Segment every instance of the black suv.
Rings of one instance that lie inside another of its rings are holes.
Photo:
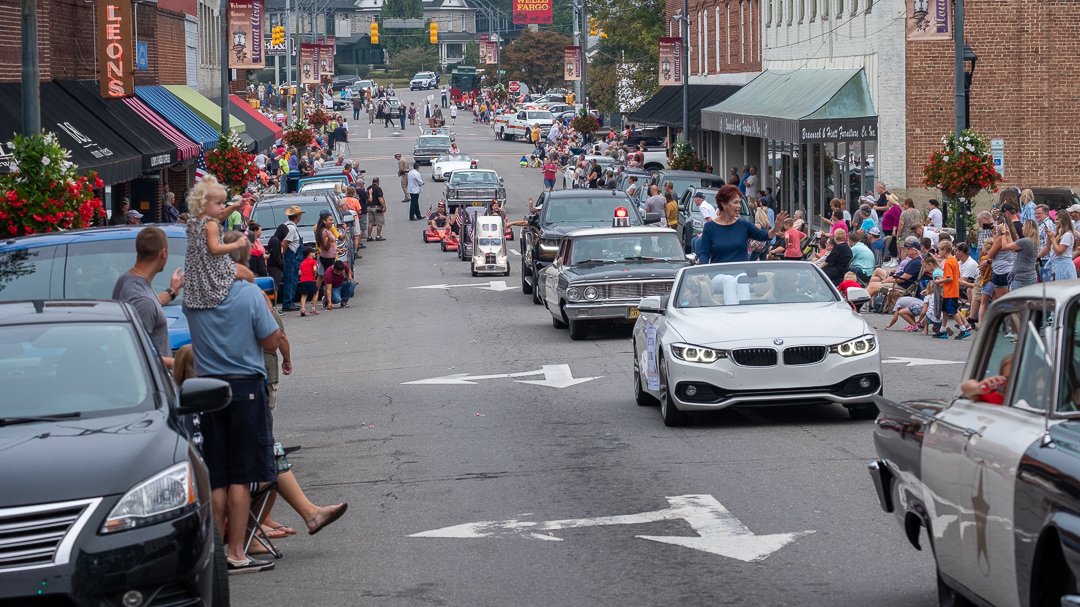
[[[566,234],[579,229],[611,226],[617,209],[624,208],[628,213],[630,225],[640,225],[659,222],[663,217],[659,214],[648,214],[643,218],[639,212],[636,204],[623,192],[612,190],[573,189],[567,190],[544,192],[537,198],[533,214],[527,217],[528,225],[521,230],[522,275],[521,286],[523,293],[532,295],[534,304],[542,304],[534,287],[535,282],[540,270],[553,261]]]

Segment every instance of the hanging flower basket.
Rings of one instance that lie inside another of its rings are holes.
[[[82,176],[76,175],[76,166],[69,161],[69,152],[61,147],[55,135],[47,133],[28,136],[16,135],[13,141],[6,144],[10,157],[6,173],[0,174],[0,192],[4,196],[0,206],[0,236],[15,236],[88,227],[97,219],[104,217],[105,213],[101,200],[94,194],[94,190],[104,187],[102,180],[94,173]]]
[[[672,149],[672,158],[670,162],[670,168],[673,170],[683,170],[699,172],[704,172],[706,165],[704,161],[698,155],[690,142],[680,139],[675,144]]]
[[[334,117],[328,112],[321,107],[316,107],[316,109],[308,114],[307,119],[308,125],[314,129],[320,131],[326,128]]]
[[[964,130],[958,135],[951,133],[941,139],[942,147],[932,153],[929,161],[923,168],[925,186],[939,189],[944,197],[951,200],[963,198],[969,200],[981,191],[996,192],[1002,176],[995,170],[986,138],[970,130]]]
[[[258,171],[254,163],[254,156],[244,149],[238,134],[233,130],[228,135],[220,138],[217,148],[206,155],[207,169],[224,185],[234,194],[240,192],[257,178]]]
[[[571,122],[570,126],[576,131],[586,136],[593,134],[600,128],[596,118],[582,110]]]
[[[302,151],[308,147],[314,138],[314,132],[304,120],[297,120],[291,126],[283,135],[283,140],[286,145]]]

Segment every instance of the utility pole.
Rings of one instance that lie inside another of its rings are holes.
[[[230,116],[229,107],[229,42],[230,38],[229,27],[229,5],[228,0],[220,0],[220,12],[222,23],[220,27],[221,40],[220,57],[221,63],[220,94],[221,116],[221,131],[223,136],[227,136],[230,127],[229,120]]]
[[[287,104],[287,122],[291,125],[293,121],[294,105],[295,100],[292,95],[293,79],[293,51],[297,48],[294,44],[291,32],[290,22],[291,16],[291,0],[285,0],[285,18],[284,22],[286,46],[286,82]]]
[[[40,107],[40,92],[39,87],[40,75],[38,55],[38,41],[37,0],[21,0],[22,16],[21,23],[22,69],[21,73],[22,83],[21,93],[22,117],[22,134],[27,135],[38,134],[41,130]]]
[[[682,134],[681,138],[685,141],[689,141],[689,117],[688,94],[689,58],[689,46],[688,48],[689,25],[688,0],[683,0],[682,7],[682,23],[681,32],[680,51],[682,62]]]
[[[573,32],[573,45],[583,48],[581,41],[581,33],[579,13],[581,6],[576,0],[572,4],[573,18],[572,16]],[[581,89],[581,81],[579,80],[574,83],[575,99],[584,101]]]
[[[587,112],[589,108],[588,103],[587,74],[588,70],[588,23],[587,0],[581,0],[581,45],[582,60],[581,65],[581,102]]]

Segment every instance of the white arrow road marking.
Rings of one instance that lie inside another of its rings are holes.
[[[945,364],[963,364],[965,361],[931,359],[907,357],[891,357],[881,362],[884,364],[904,364],[909,367],[914,366],[947,365]]]
[[[563,364],[558,365],[544,365],[542,371],[545,376],[545,380],[516,380],[520,383],[559,388],[563,388],[593,380],[599,377],[592,377],[574,378],[569,365]]]
[[[714,497],[705,493],[666,497],[670,505],[665,509],[628,515],[533,522],[514,519],[502,521],[484,521],[453,526],[413,534],[407,537],[436,538],[522,538],[562,542],[562,538],[540,532],[587,527],[643,524],[666,520],[684,519],[697,532],[698,536],[634,536],[643,539],[680,546],[746,562],[759,562],[798,538],[815,532],[811,530],[778,534],[756,535],[745,526]]]
[[[573,378],[570,366],[564,363],[559,365],[544,365],[541,370],[512,373],[484,375],[470,375],[466,373],[462,373],[405,382],[401,385],[474,385],[479,380],[524,377],[540,375],[545,375],[543,380],[518,381],[529,384],[558,388],[564,388],[600,378],[598,377]]]
[[[463,288],[477,288],[499,292],[516,289],[518,287],[508,286],[505,281],[497,281],[493,280],[485,283],[453,284],[440,284],[409,287],[409,289],[440,289]]]

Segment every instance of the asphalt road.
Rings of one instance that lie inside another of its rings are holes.
[[[293,314],[286,318],[296,372],[281,383],[275,433],[285,445],[303,445],[291,458],[302,486],[316,503],[349,502],[347,515],[315,538],[302,535],[277,542],[286,555],[272,572],[232,577],[233,599],[237,605],[453,605],[457,606],[670,605],[805,605],[929,607],[936,604],[932,556],[909,547],[895,518],[880,511],[865,465],[873,456],[870,421],[853,422],[841,407],[755,409],[709,415],[688,428],[665,429],[656,409],[635,406],[631,389],[632,358],[628,331],[609,331],[575,343],[520,291],[517,265],[509,278],[472,279],[465,263],[422,242],[420,224],[407,222],[407,204],[400,202],[392,155],[410,152],[416,130],[398,136],[376,124],[368,141],[366,119],[352,125],[350,151],[370,176],[381,175],[391,205],[384,242],[369,243],[358,268],[359,293],[352,307],[302,319]],[[478,521],[536,522],[649,513],[669,508],[669,496],[711,495],[746,527],[727,543],[732,551],[748,544],[747,534],[803,533],[759,563],[637,536],[694,536],[687,520],[650,516],[557,523],[537,531],[478,538],[407,537],[421,532]],[[516,160],[528,145],[494,140],[489,129],[462,115],[455,130],[460,148],[506,177],[510,216],[523,214],[526,199],[542,187],[539,170],[518,168]],[[963,364],[915,364],[884,364],[886,395],[896,399],[939,396],[954,389]],[[965,361],[970,344],[892,331],[880,334],[883,357]],[[564,365],[583,383],[561,388],[520,382],[543,380],[542,365]],[[456,374],[521,376],[481,379],[458,385],[404,385],[408,382]],[[274,516],[302,530],[300,518],[282,503]],[[444,188],[428,183],[421,207],[435,202]],[[467,285],[449,289],[411,289],[440,284]],[[403,92],[404,100],[420,101],[424,94]],[[880,328],[887,318],[870,314],[871,322]]]

